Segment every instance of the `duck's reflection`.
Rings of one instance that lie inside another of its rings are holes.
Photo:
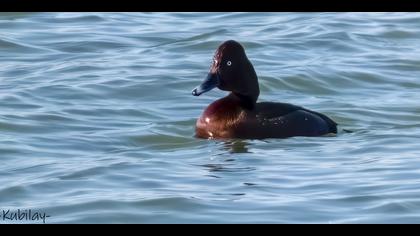
[[[244,140],[226,140],[228,141],[224,141],[223,144],[224,150],[228,151],[230,153],[250,153],[247,146],[250,145]]]
[[[236,161],[236,155],[227,155],[225,154],[246,153],[250,153],[247,147],[249,145],[246,141],[242,140],[227,140],[219,142],[221,151],[213,156],[217,158],[211,158],[215,162],[211,163],[202,165],[201,166],[206,168],[210,172],[244,172],[256,170],[254,167],[238,167]],[[212,177],[218,178],[218,176],[212,175]]]
[[[237,154],[250,153],[248,146],[251,144],[245,140],[224,140],[222,141],[217,141],[217,153],[212,154],[210,163],[199,165],[202,167],[208,172],[205,176],[217,179],[222,179],[227,178],[227,181],[236,181],[237,179],[239,185],[233,189],[225,191],[221,193],[213,193],[222,198],[234,200],[240,199],[246,195],[247,190],[258,184],[247,181],[250,173],[255,171],[256,167],[248,165],[246,155],[235,155]]]

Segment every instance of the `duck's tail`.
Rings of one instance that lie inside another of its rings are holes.
[[[329,129],[329,133],[335,133],[336,135],[337,131],[337,123],[330,118],[325,115],[321,114],[318,115],[328,124]]]
[[[337,126],[338,124],[330,118],[327,116],[321,113],[316,112],[312,111],[311,112],[317,115],[323,119],[327,124],[329,129],[328,133],[332,133],[336,134],[337,132]]]

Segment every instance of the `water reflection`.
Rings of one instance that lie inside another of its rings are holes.
[[[219,163],[215,164],[215,163],[211,164],[207,164],[201,165],[199,166],[204,167],[210,172],[247,172],[256,170],[256,168],[254,167],[233,167],[231,166],[235,164],[228,163],[230,164]]]
[[[244,140],[229,140],[223,142],[223,149],[229,152],[230,153],[250,153],[247,146],[250,144]]]
[[[237,167],[238,163],[234,157],[237,156],[227,155],[225,154],[242,153],[250,153],[248,149],[249,143],[245,140],[237,140],[233,139],[231,140],[224,140],[219,142],[221,152],[217,154],[218,158],[216,159],[212,159],[212,163],[204,164],[200,166],[205,168],[207,171],[211,172],[208,176],[214,177],[216,178],[220,178],[220,176],[216,176],[214,172],[244,172],[253,171],[257,168],[251,167]]]

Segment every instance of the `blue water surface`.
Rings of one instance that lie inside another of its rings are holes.
[[[420,13],[0,13],[0,209],[13,211],[29,209],[50,215],[45,223],[420,223]],[[193,97],[190,91],[206,77],[215,48],[229,38],[242,43],[259,76],[261,93],[259,101],[289,102],[324,113],[339,123],[339,134],[332,137],[297,137],[286,139],[246,140],[203,140],[194,137],[195,122],[207,105],[227,93],[216,89],[199,97]],[[38,220],[9,220],[1,218],[0,223],[43,223]]]

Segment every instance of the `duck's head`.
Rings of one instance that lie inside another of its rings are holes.
[[[195,88],[192,93],[195,97],[211,90],[216,87],[225,91],[230,91],[248,103],[255,104],[259,95],[259,88],[257,76],[252,64],[247,57],[244,49],[241,44],[233,40],[229,40],[221,44],[216,50],[210,70],[206,78],[202,84]]]

